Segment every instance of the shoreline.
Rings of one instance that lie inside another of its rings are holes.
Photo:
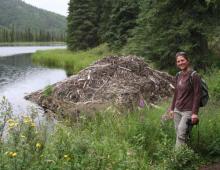
[[[0,42],[0,47],[15,46],[55,46],[66,45],[66,42]]]

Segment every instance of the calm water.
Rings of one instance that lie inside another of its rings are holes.
[[[54,49],[58,49],[56,48],[63,49],[67,47],[65,46],[25,46],[27,47],[21,46],[14,46],[12,47],[6,46],[4,47],[0,47],[0,57],[5,56],[9,56],[17,54],[33,53],[36,52],[38,50],[43,50]]]
[[[4,54],[4,57],[0,57],[0,101],[4,95],[13,106],[13,110],[14,114],[28,113],[31,107],[40,108],[34,104],[24,99],[24,96],[29,93],[44,88],[48,85],[53,84],[66,78],[66,74],[64,70],[58,69],[51,69],[34,65],[31,59],[31,54],[22,54],[10,56],[5,56],[9,54],[17,54],[22,52],[29,53],[40,49],[40,47],[0,47],[0,54],[2,55]],[[42,49],[49,49],[46,47],[42,47]],[[6,48],[10,49],[12,51],[7,51]],[[52,48],[57,48],[56,46]]]

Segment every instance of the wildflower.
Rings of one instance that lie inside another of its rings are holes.
[[[17,123],[10,123],[9,126],[10,129],[16,127],[17,125]]]
[[[23,122],[26,124],[32,123],[32,119],[28,116],[26,116],[23,118]]]
[[[35,123],[32,122],[31,125],[31,127],[34,127],[32,128],[36,127]]]
[[[11,119],[10,118],[7,122],[9,127],[9,129],[11,129],[17,126],[18,124],[15,120]]]
[[[12,155],[12,157],[16,157],[17,155],[17,153],[15,151]]]
[[[8,118],[7,123],[9,123],[16,122],[12,119],[9,119]]]
[[[17,156],[17,153],[15,152],[6,152],[9,157],[13,158]]]
[[[70,161],[70,159],[69,155],[65,154],[64,157],[64,159],[68,161],[69,159]]]
[[[36,148],[39,149],[43,146],[38,142],[37,144],[36,142]]]

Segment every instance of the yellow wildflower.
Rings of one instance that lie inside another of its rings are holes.
[[[17,156],[17,153],[15,152],[11,152],[7,153],[9,157],[11,157],[12,158]]]
[[[32,123],[32,119],[28,116],[26,116],[23,118],[23,122],[26,124]]]
[[[16,122],[12,119],[8,119],[7,122],[7,123],[11,123]]]
[[[39,148],[37,149],[41,148],[42,145],[38,142],[37,144],[36,142],[36,148]]]
[[[64,159],[68,161],[69,159],[70,161],[70,159],[69,155],[65,154],[64,157]]]
[[[17,153],[15,151],[12,155],[12,157],[16,157],[17,155]]]
[[[31,127],[36,127],[35,123],[32,122],[31,125]]]
[[[7,122],[9,127],[9,129],[16,127],[18,124],[15,120],[11,119],[10,118]]]

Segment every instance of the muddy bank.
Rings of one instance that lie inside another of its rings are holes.
[[[166,73],[155,70],[149,67],[149,65],[142,59],[135,56],[123,56],[119,57],[115,56],[110,56],[98,61],[81,71],[76,75],[70,77],[63,81],[57,83],[51,86],[49,94],[42,90],[32,93],[24,98],[38,104],[46,110],[63,115],[68,115],[75,116],[82,112],[89,113],[105,108],[111,105],[113,105],[120,109],[132,109],[138,106],[142,97],[146,104],[154,104],[163,99],[169,97],[173,94],[172,83],[173,85],[174,78]]]

